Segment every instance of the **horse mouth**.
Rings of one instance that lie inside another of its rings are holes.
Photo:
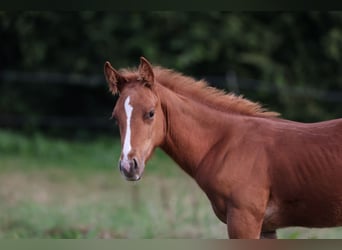
[[[139,181],[141,178],[141,176],[137,175],[136,176],[130,177],[124,176],[126,181],[131,181],[132,182]]]
[[[121,176],[127,181],[132,181],[130,182],[139,181],[141,179],[141,175],[137,173],[130,175],[132,174],[128,174],[123,171],[119,171],[121,172]]]

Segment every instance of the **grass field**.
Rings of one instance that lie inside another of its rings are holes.
[[[216,218],[206,197],[197,184],[178,168],[168,157],[158,150],[146,167],[145,174],[141,181],[136,183],[126,182],[120,175],[116,165],[120,150],[119,142],[113,138],[99,138],[95,140],[79,141],[70,141],[48,138],[40,135],[26,136],[0,130],[0,238],[122,238],[226,238],[226,226]],[[342,228],[313,230],[300,228],[290,228],[277,231],[280,238],[342,238]]]

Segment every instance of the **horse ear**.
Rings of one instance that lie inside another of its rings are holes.
[[[114,69],[108,61],[107,61],[104,66],[104,73],[106,78],[107,84],[108,82],[110,92],[114,95],[121,91],[121,87],[122,89],[122,84],[126,82],[126,80],[118,71]]]
[[[152,67],[150,63],[144,57],[140,57],[140,64],[138,70],[140,77],[144,80],[145,84],[149,87],[153,87],[154,81],[154,75]]]

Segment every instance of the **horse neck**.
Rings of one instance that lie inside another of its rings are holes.
[[[162,149],[175,160],[181,168],[191,176],[194,176],[198,167],[203,159],[217,142],[222,138],[221,132],[229,130],[229,124],[223,123],[222,120],[222,112],[212,109],[205,105],[188,98],[179,95],[164,87],[160,87],[160,98],[165,118],[165,138],[164,142],[161,146]]]

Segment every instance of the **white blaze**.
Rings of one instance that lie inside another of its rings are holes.
[[[130,101],[130,97],[127,97],[127,98],[124,103],[124,106],[127,120],[126,121],[126,131],[124,143],[123,148],[123,160],[128,160],[128,155],[131,150],[131,129],[130,125],[133,108],[130,104],[129,101]]]

